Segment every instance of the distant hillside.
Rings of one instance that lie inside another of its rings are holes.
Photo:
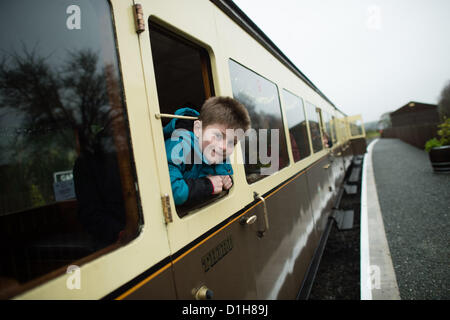
[[[378,121],[374,121],[370,122],[364,123],[364,127],[366,131],[376,131],[377,129],[377,127]]]

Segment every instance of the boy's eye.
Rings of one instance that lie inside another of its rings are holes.
[[[215,133],[215,137],[219,140],[223,139],[222,138],[222,134],[220,133]]]

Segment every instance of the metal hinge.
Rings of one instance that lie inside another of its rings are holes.
[[[166,224],[173,222],[171,208],[170,203],[170,199],[168,194],[166,194],[161,197],[162,202],[163,212]]]
[[[145,23],[143,13],[142,5],[140,4],[136,4],[134,5],[133,6],[133,10],[135,21],[136,32],[139,34],[145,31]]]

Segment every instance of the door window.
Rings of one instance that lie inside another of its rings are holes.
[[[184,135],[183,131],[193,131],[194,122],[198,115],[205,100],[214,94],[209,55],[207,50],[180,36],[165,29],[150,21],[150,38],[153,62],[160,110],[162,115],[162,123],[164,130],[164,138],[166,142],[175,137],[183,139]],[[176,203],[187,197],[185,201],[177,205],[177,213],[181,218],[196,209],[203,207],[225,196],[228,190],[214,196],[209,193],[205,196],[205,190],[210,187],[211,182],[198,178],[203,175],[198,172],[194,159],[195,149],[186,150],[191,156],[188,163],[176,163],[169,161],[169,174],[171,179],[173,196]],[[174,119],[174,114],[177,119],[173,128],[167,124]],[[180,113],[181,109],[190,108],[195,112],[189,111]],[[194,145],[188,137],[190,148]],[[178,114],[185,118],[177,118]]]

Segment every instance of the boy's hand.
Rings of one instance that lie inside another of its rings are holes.
[[[222,176],[208,176],[207,178],[210,180],[213,186],[213,194],[218,194],[221,192],[222,192],[223,185],[223,181]]]
[[[218,194],[224,190],[229,190],[232,186],[232,181],[231,177],[227,175],[228,176],[208,176],[208,177],[212,184],[214,189],[212,194]]]
[[[223,187],[224,190],[229,190],[232,186],[233,183],[231,177],[228,175],[224,176],[220,176],[222,177]]]

